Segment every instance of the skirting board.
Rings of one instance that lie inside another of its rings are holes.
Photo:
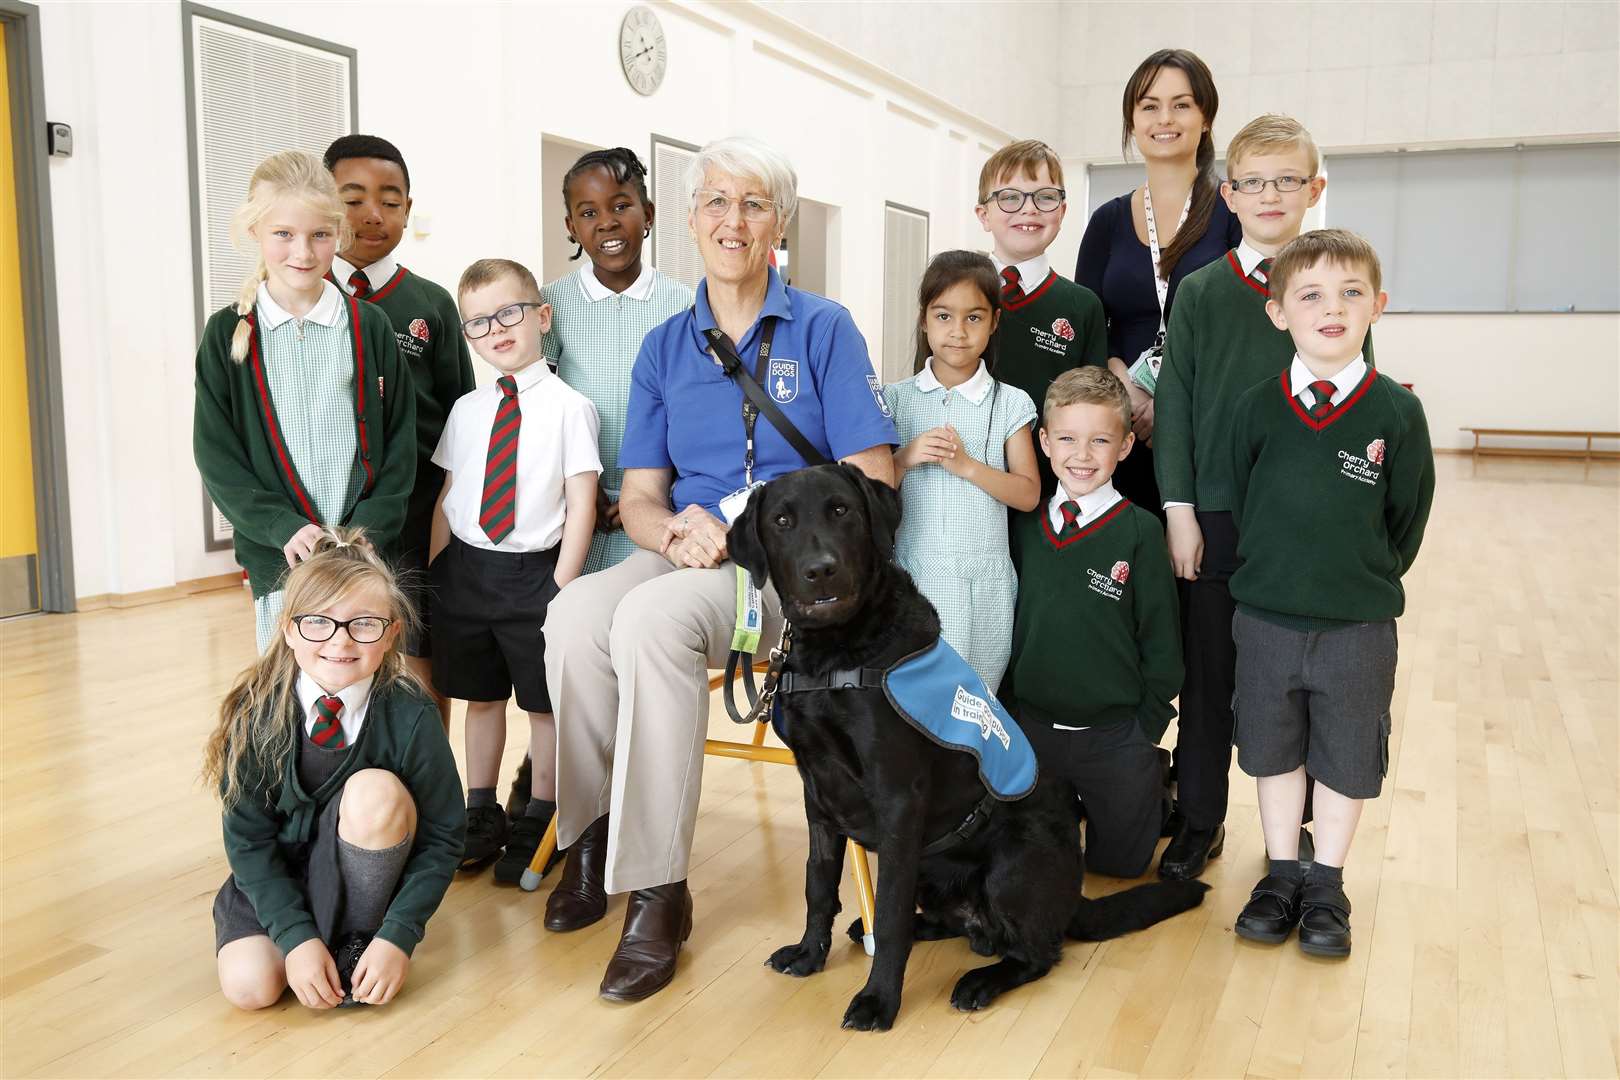
[[[171,586],[125,594],[110,593],[79,597],[76,602],[76,611],[84,612],[107,608],[130,608],[182,598],[200,593],[235,587],[242,588],[242,579],[240,570],[227,573],[177,583]]]

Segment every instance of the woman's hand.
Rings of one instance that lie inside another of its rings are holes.
[[[1132,428],[1137,440],[1151,446],[1154,421],[1154,398],[1133,381],[1126,379],[1126,386],[1132,403]]]
[[[1167,521],[1166,537],[1171,561],[1175,576],[1190,581],[1195,581],[1201,569],[1204,541],[1196,517],[1194,507],[1187,505],[1169,506],[1166,511]]]
[[[725,561],[728,553],[728,526],[701,506],[693,504],[668,519],[665,523],[661,553],[677,568],[715,568]]]
[[[355,1001],[371,1005],[384,1005],[392,1000],[404,983],[410,964],[409,956],[393,944],[379,937],[374,937],[360,958],[351,978],[352,994]]]
[[[288,984],[302,1004],[309,1008],[322,1010],[334,1007],[341,1003],[343,996],[336,965],[325,945],[319,938],[311,938],[293,949],[286,955],[285,972]]]
[[[313,552],[314,545],[324,531],[321,525],[310,523],[304,526],[291,537],[284,546],[284,556],[289,568],[295,568],[299,562],[309,558]]]

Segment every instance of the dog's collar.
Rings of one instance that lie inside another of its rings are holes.
[[[814,676],[788,671],[782,672],[776,692],[784,694],[829,690],[872,689],[882,689],[884,677],[889,669],[875,668],[852,668],[835,670]]]

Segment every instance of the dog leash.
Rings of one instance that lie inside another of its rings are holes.
[[[771,651],[768,666],[762,688],[756,684],[753,667],[754,652],[733,648],[729,653],[724,677],[723,700],[730,719],[737,724],[769,723],[772,705],[784,674],[783,668],[791,646],[792,624],[784,618],[779,642]],[[750,709],[745,716],[739,709],[735,699],[735,688],[739,666],[742,670],[744,687]]]

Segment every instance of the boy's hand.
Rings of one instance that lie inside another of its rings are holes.
[[[1166,537],[1173,569],[1176,576],[1189,581],[1195,581],[1200,571],[1204,545],[1203,537],[1192,506],[1182,505],[1166,508],[1167,522]]]
[[[371,1005],[384,1005],[390,1002],[404,983],[410,964],[410,957],[395,945],[379,937],[374,937],[358,962],[351,978],[352,994],[355,1001]]]
[[[958,443],[955,431],[947,426],[941,426],[924,432],[908,443],[896,454],[896,465],[904,471],[925,463],[945,464],[958,451]]]
[[[284,556],[289,568],[296,568],[298,562],[308,559],[313,552],[314,545],[323,532],[322,526],[310,522],[297,531],[284,546]]]
[[[597,494],[597,509],[595,529],[599,532],[611,532],[622,528],[617,500],[611,499],[603,488],[598,485]]]
[[[343,995],[335,962],[323,942],[317,938],[313,938],[296,947],[286,955],[285,972],[288,984],[302,1004],[309,1008],[322,1010],[334,1007],[341,1003]]]

